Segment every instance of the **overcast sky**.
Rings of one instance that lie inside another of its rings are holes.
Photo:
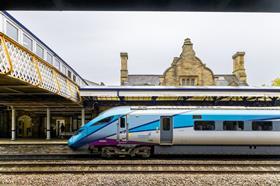
[[[245,51],[245,67],[250,85],[259,86],[263,84],[270,85],[273,79],[280,76],[280,14],[256,13],[206,13],[190,12],[184,13],[160,12],[51,12],[9,11],[13,16],[28,28],[58,54],[84,78],[97,82],[103,82],[108,85],[119,85],[120,52],[128,52],[128,66],[129,74],[162,74],[171,64],[173,57],[179,56],[184,39],[188,37],[192,40],[196,54],[215,74],[228,74],[232,72],[232,55],[237,51]]]

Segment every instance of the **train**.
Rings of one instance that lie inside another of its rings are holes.
[[[122,106],[112,108],[105,111],[81,127],[68,141],[69,147],[75,150],[83,149],[87,149],[91,152],[101,154],[102,157],[127,156],[148,158],[152,155],[192,155],[196,154],[203,155],[280,155],[280,109],[274,108],[233,108],[211,107],[201,108],[197,107],[193,108],[183,107],[144,107]]]

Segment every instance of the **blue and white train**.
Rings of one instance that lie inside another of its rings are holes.
[[[76,134],[69,139],[68,144],[73,149],[87,148],[91,151],[100,153],[103,157],[110,157],[116,155],[124,155],[148,157],[152,154],[228,154],[232,155],[267,154],[273,155],[280,154],[280,110],[274,109],[230,108],[199,108],[175,107],[134,107],[127,106],[123,107],[116,107],[105,111],[79,129]]]

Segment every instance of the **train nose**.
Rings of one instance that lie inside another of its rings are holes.
[[[75,149],[75,136],[72,136],[68,141],[68,145],[71,149]]]

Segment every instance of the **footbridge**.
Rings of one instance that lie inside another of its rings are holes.
[[[81,102],[79,91],[80,86],[86,85],[86,83],[81,76],[44,43],[30,31],[21,24],[6,12],[1,12],[0,15],[1,20],[0,37],[0,104],[10,106],[36,107],[67,106],[78,106]]]

